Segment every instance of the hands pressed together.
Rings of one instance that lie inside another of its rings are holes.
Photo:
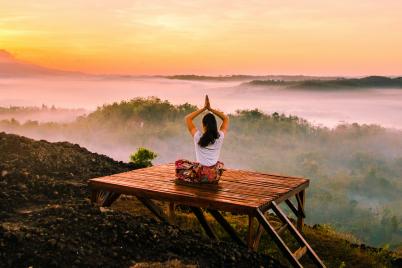
[[[206,95],[205,99],[204,110],[208,110],[211,111],[212,109],[210,105],[210,103],[208,95]]]

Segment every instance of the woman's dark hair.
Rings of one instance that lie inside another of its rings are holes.
[[[205,147],[209,145],[214,143],[217,138],[219,138],[220,135],[217,128],[217,122],[215,117],[212,113],[208,113],[203,117],[202,122],[202,123],[206,130],[201,137],[198,143],[201,147]]]

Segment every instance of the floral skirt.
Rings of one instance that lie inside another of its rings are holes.
[[[175,162],[176,173],[176,179],[178,182],[201,183],[218,183],[222,174],[224,170],[223,168],[224,164],[218,161],[215,165],[211,166],[204,166],[199,163],[181,159]]]

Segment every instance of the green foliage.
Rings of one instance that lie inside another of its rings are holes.
[[[311,180],[306,202],[307,224],[331,224],[336,230],[351,233],[365,243],[378,246],[388,243],[392,249],[402,244],[402,199],[400,194],[402,190],[402,132],[383,128],[375,125],[344,124],[332,129],[314,126],[305,120],[295,116],[276,113],[270,114],[255,109],[238,111],[230,116],[230,128],[225,140],[221,156],[227,167],[256,170],[265,172],[307,177]],[[186,129],[183,119],[186,114],[195,110],[195,106],[189,104],[177,105],[152,97],[135,99],[100,107],[96,111],[69,124],[41,123],[29,122],[22,124],[14,121],[0,121],[0,130],[48,140],[68,140],[120,159],[126,159],[133,147],[151,148],[159,153],[159,162],[171,162],[179,158],[194,158],[193,142]],[[143,165],[150,164],[152,159],[148,158]]]
[[[140,166],[147,167],[152,166],[152,162],[151,161],[157,157],[157,154],[145,148],[140,147],[135,153],[131,154],[130,158],[130,162],[134,163]]]

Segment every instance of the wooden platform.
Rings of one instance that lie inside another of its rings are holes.
[[[325,267],[322,262],[301,235],[305,215],[304,211],[305,191],[309,184],[309,179],[268,174],[232,169],[225,170],[219,184],[185,185],[175,183],[175,171],[174,164],[164,164],[99,178],[91,179],[89,183],[92,190],[92,201],[97,202],[104,206],[109,206],[122,194],[135,196],[160,219],[171,223],[174,219],[174,204],[180,204],[189,205],[206,232],[211,238],[216,239],[216,235],[206,220],[201,208],[206,209],[222,226],[236,242],[257,250],[259,241],[263,230],[271,234],[292,265],[298,267],[302,267],[299,260],[306,252],[318,266]],[[247,243],[237,236],[236,232],[218,211],[241,213],[249,216],[249,228],[247,238]],[[286,229],[300,242],[301,246],[296,252],[291,252],[279,235]],[[283,222],[282,228],[275,230],[264,215],[270,208]],[[297,223],[295,227],[277,205],[283,201],[297,217]],[[170,216],[166,215],[151,199],[170,201]],[[255,217],[259,224],[257,230],[252,229]],[[297,206],[291,200],[294,196]]]

